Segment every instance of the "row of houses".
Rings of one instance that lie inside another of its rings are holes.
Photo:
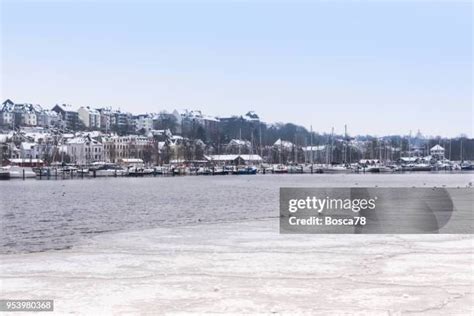
[[[73,131],[86,130],[100,130],[106,132],[112,131],[121,132],[124,134],[137,132],[146,133],[154,129],[172,129],[174,133],[181,134],[184,130],[193,128],[193,126],[197,125],[201,126],[210,133],[217,132],[219,118],[204,114],[200,111],[195,110],[193,111],[185,110],[181,111],[175,110],[171,113],[164,111],[157,113],[148,113],[135,115],[131,113],[113,109],[109,107],[101,107],[95,108],[88,106],[83,106],[76,108],[71,105],[65,104],[58,104],[49,109],[44,109],[42,106],[25,103],[14,103],[12,100],[8,99],[2,103],[0,110],[0,127],[14,129],[22,126],[39,127],[56,127],[66,129]],[[252,121],[259,121],[258,115],[253,112],[249,112],[242,117]]]

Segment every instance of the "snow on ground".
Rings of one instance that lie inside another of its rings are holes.
[[[93,315],[122,314],[162,314],[211,313],[241,314],[245,313],[333,315],[337,314],[382,315],[412,314],[427,315],[470,315],[473,311],[473,235],[279,235],[277,219],[247,222],[197,225],[100,235],[70,250],[19,255],[5,255],[0,257],[1,298],[17,299],[55,299],[55,313],[62,314],[68,313]]]

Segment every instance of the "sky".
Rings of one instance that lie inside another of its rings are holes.
[[[350,134],[373,135],[406,134],[420,130],[427,135],[456,136],[462,133],[473,136],[473,72],[472,29],[473,5],[471,1],[411,1],[407,0],[337,1],[157,1],[24,1],[0,0],[1,7],[1,97],[16,102],[38,103],[48,108],[59,102],[77,106],[110,106],[135,113],[156,112],[177,109],[199,109],[207,114],[219,116],[241,115],[252,109],[266,122],[292,122],[320,132],[343,132],[346,123]]]

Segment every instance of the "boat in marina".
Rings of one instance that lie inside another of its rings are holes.
[[[109,163],[105,163],[103,164],[97,164],[90,168],[89,169],[89,173],[93,175],[91,176],[98,177],[109,177],[120,176],[124,176],[128,174],[127,170],[126,170],[115,164]]]
[[[157,175],[163,175],[168,174],[170,173],[170,169],[169,166],[155,166],[154,169],[154,173]]]
[[[322,168],[322,173],[334,174],[343,173],[349,173],[353,171],[345,165],[330,165]]]
[[[272,172],[276,174],[279,174],[288,173],[288,167],[282,164],[277,164],[279,165],[273,165]]]
[[[6,180],[10,179],[10,173],[7,168],[1,167],[0,170],[0,180]]]
[[[127,171],[127,175],[133,177],[149,176],[154,174],[154,169],[152,168],[148,168],[135,166],[133,167],[129,167]]]
[[[215,175],[227,175],[229,174],[229,170],[224,167],[214,167],[212,170],[212,174]]]
[[[70,165],[66,165],[61,168],[58,169],[58,173],[65,175],[72,175],[77,173],[78,168]]]
[[[450,161],[437,161],[433,166],[433,170],[438,171],[448,171],[453,170],[453,166]]]
[[[90,172],[89,168],[78,168],[77,173],[79,175],[83,175],[88,176],[89,174],[89,170]]]
[[[291,174],[299,174],[303,173],[303,166],[301,165],[289,165],[287,168],[287,172]]]
[[[206,167],[200,167],[195,170],[196,175],[208,175],[212,174],[212,170],[210,168]]]
[[[31,169],[33,168],[14,166],[6,166],[1,168],[0,177],[3,179],[21,179],[32,178],[36,178],[36,173]]]
[[[320,165],[316,164],[307,164],[301,167],[303,168],[303,173],[322,173],[322,167]]]
[[[394,172],[394,169],[388,166],[382,165],[372,165],[362,168],[364,172],[373,173],[389,173]]]
[[[50,168],[35,168],[31,169],[36,173],[37,176],[42,177],[48,177],[46,176],[50,175]]]
[[[236,167],[232,172],[232,174],[237,175],[253,175],[257,174],[257,168],[254,166],[242,166],[240,167]]]
[[[431,164],[425,163],[413,163],[415,164],[402,165],[402,171],[418,171],[416,172],[423,171],[431,171],[432,169],[432,168]]]
[[[474,170],[474,165],[469,161],[465,161],[461,163],[460,168],[462,170]]]
[[[184,166],[175,166],[173,167],[172,168],[172,173],[175,175],[185,175],[190,174],[190,171],[188,167]]]

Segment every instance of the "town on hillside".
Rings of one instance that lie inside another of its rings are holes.
[[[156,113],[134,114],[106,107],[82,106],[78,108],[61,103],[47,109],[39,105],[20,103],[8,99],[0,106],[0,155],[2,166],[13,166],[33,168],[59,166],[60,172],[81,170],[88,175],[94,170],[109,170],[110,175],[129,174],[168,172],[213,174],[222,173],[303,173],[424,171],[441,170],[472,170],[470,160],[474,159],[474,139],[463,136],[453,138],[439,137],[425,137],[419,131],[413,135],[390,135],[379,137],[367,135],[349,136],[346,125],[342,134],[331,132],[322,133],[291,123],[266,123],[254,112],[228,117],[218,117],[204,114],[201,110],[161,111]]]

